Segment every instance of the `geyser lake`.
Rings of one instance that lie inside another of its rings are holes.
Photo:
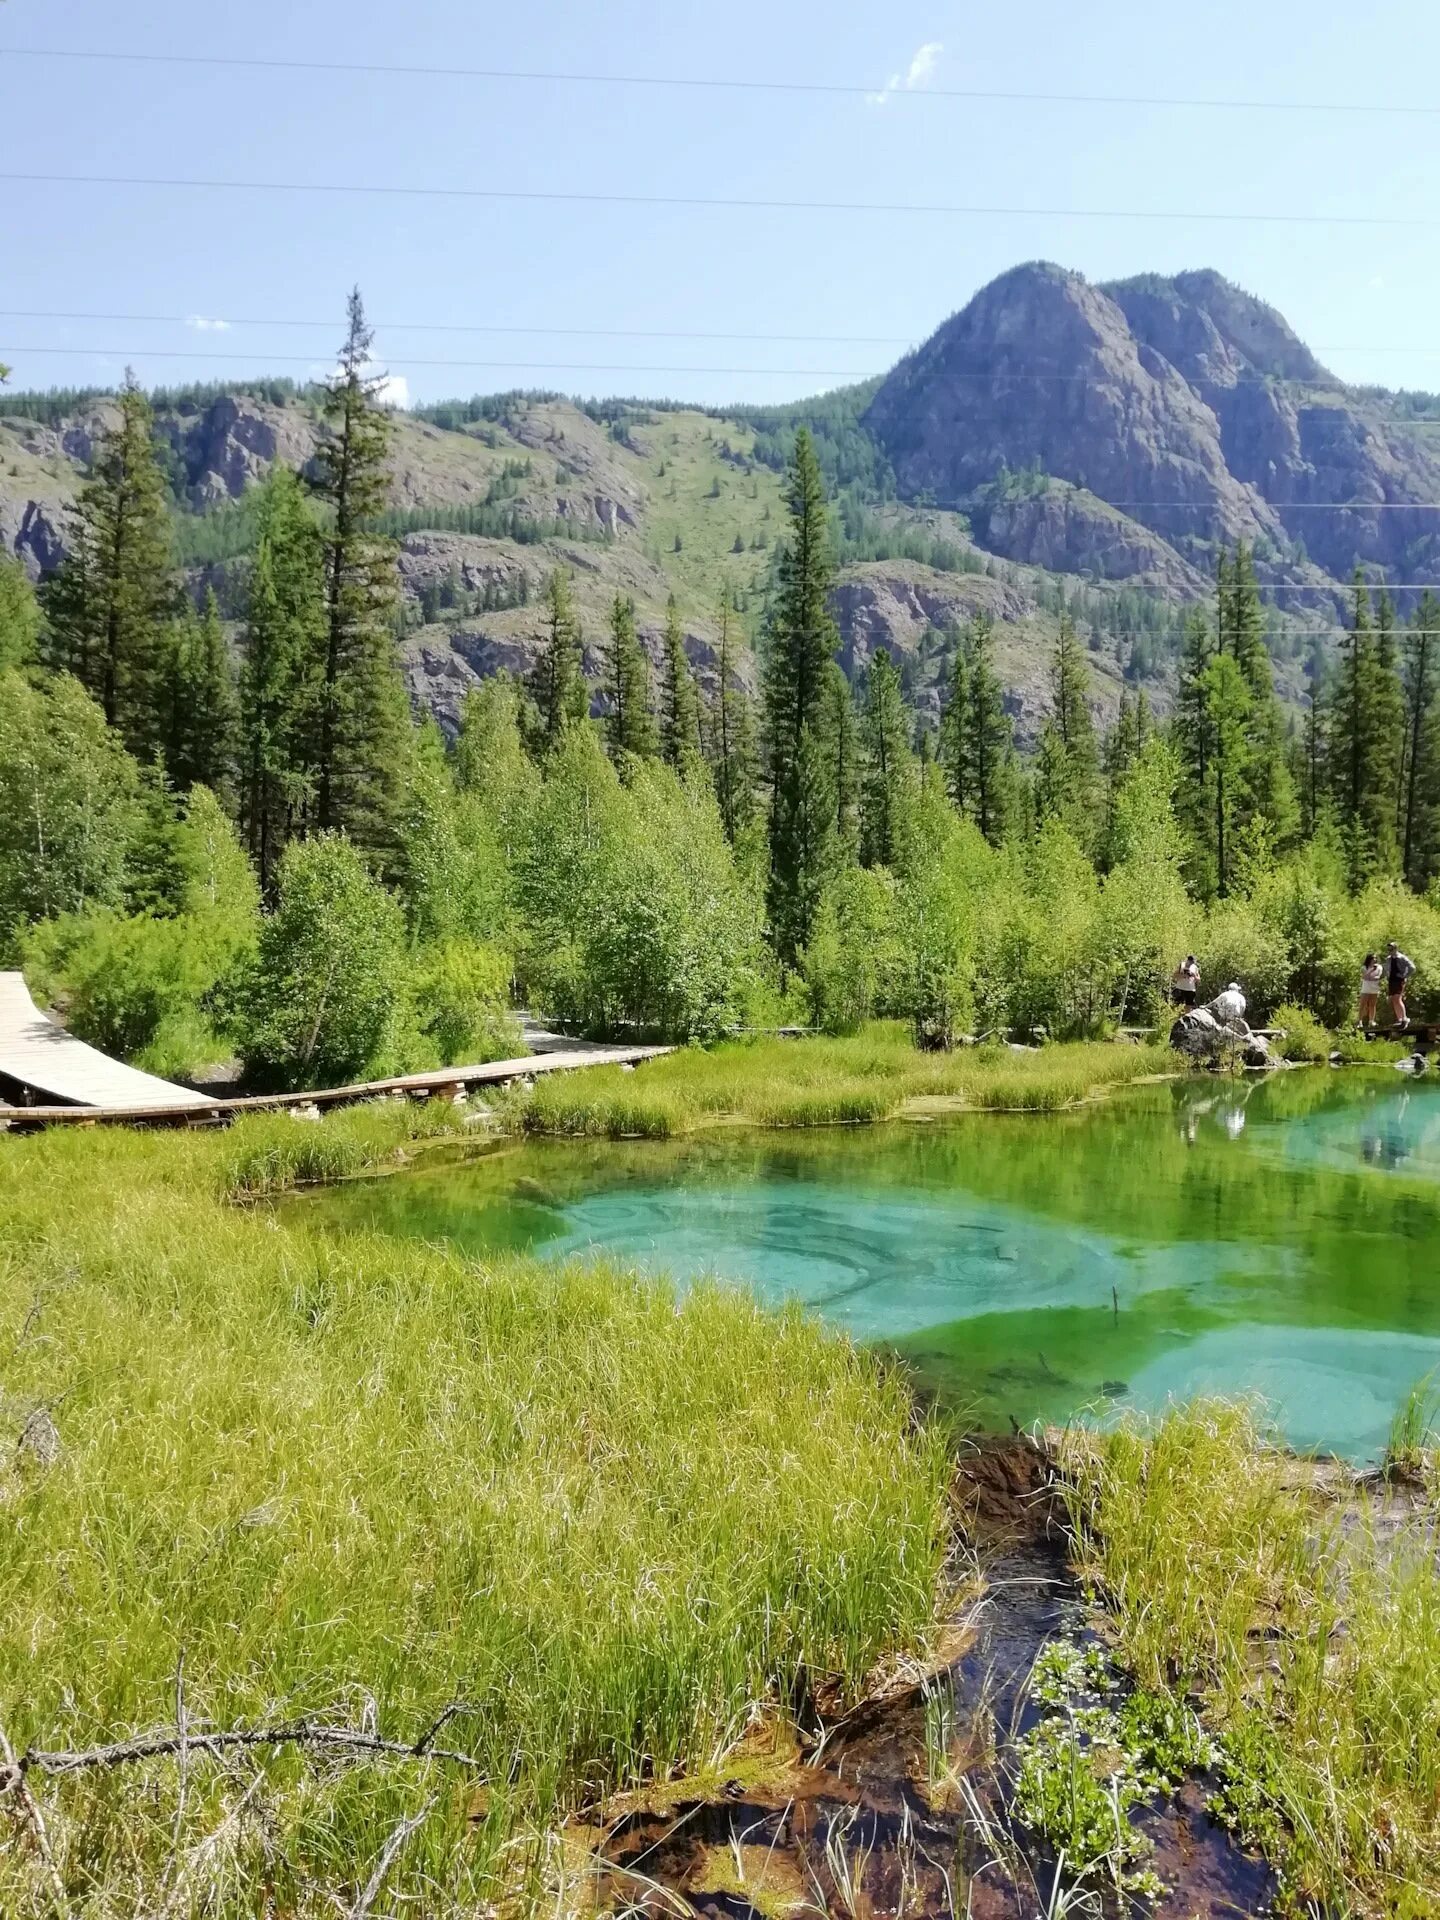
[[[704,1275],[745,1282],[767,1301],[795,1300],[854,1335],[903,1354],[924,1386],[990,1428],[1164,1404],[1206,1393],[1258,1395],[1291,1443],[1370,1460],[1382,1452],[1397,1403],[1440,1362],[1440,1087],[1385,1071],[1314,1070],[1256,1080],[1189,1079],[1137,1088],[1059,1115],[961,1114],[920,1122],[784,1133],[718,1129],[674,1143],[534,1141],[297,1198],[339,1231],[364,1228],[452,1243],[469,1255],[519,1249],[553,1261],[601,1254],[688,1282]]]

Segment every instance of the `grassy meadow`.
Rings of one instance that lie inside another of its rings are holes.
[[[0,1822],[0,1913],[23,1915],[348,1912],[383,1863],[381,1911],[472,1912],[501,1898],[557,1899],[556,1819],[605,1785],[703,1763],[732,1743],[757,1705],[824,1673],[852,1688],[883,1651],[921,1637],[931,1617],[943,1546],[944,1443],[915,1424],[903,1381],[798,1313],[772,1313],[717,1287],[674,1292],[606,1265],[551,1270],[519,1259],[484,1266],[384,1238],[338,1240],[230,1197],[389,1160],[444,1117],[390,1104],[313,1124],[249,1118],[224,1135],[61,1131],[0,1141],[0,1726],[12,1751],[64,1753],[184,1724],[189,1739],[236,1730],[307,1728],[303,1741],[157,1756],[62,1773],[34,1764]]]
[[[766,1038],[679,1050],[632,1072],[610,1067],[546,1078],[507,1105],[506,1116],[532,1133],[665,1138],[718,1122],[780,1128],[870,1122],[949,1107],[1053,1112],[1101,1091],[1175,1069],[1175,1055],[1165,1047],[1087,1043],[1059,1044],[1028,1052],[982,1047],[947,1053],[919,1053],[901,1022],[874,1022],[853,1038]]]

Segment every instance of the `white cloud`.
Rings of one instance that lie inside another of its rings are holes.
[[[364,377],[378,379],[376,398],[381,406],[407,410],[410,404],[410,392],[407,377],[402,374],[382,373],[377,363],[368,361],[363,370]],[[311,377],[317,381],[329,384],[342,378],[341,368],[333,364],[313,366]]]
[[[905,85],[908,90],[924,89],[931,77],[943,51],[943,44],[939,42],[928,42],[919,47],[912,59],[906,74]]]
[[[202,316],[197,314],[189,316],[186,323],[191,328],[200,332],[222,332],[230,330],[230,323],[222,318]]]
[[[928,84],[943,52],[943,43],[933,41],[924,43],[917,49],[903,75],[899,72],[892,74],[880,90],[867,96],[868,104],[874,107],[884,107],[895,92],[923,90]]]

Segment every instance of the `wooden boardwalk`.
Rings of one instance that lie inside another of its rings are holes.
[[[59,1109],[123,1109],[130,1113],[208,1109],[215,1104],[208,1097],[126,1066],[75,1037],[36,1008],[21,972],[0,972],[0,1093],[24,1099],[48,1099]]]
[[[601,1065],[635,1065],[673,1050],[664,1046],[607,1047],[584,1043],[508,1060],[459,1066],[306,1092],[215,1099],[138,1072],[74,1038],[36,1009],[21,975],[0,972],[0,1091],[26,1104],[0,1104],[0,1129],[22,1130],[56,1124],[221,1125],[242,1112],[288,1110],[349,1104],[389,1094],[450,1099],[464,1091],[554,1072]]]

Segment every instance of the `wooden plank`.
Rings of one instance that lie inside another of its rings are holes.
[[[492,1085],[553,1072],[607,1065],[636,1065],[674,1051],[665,1045],[615,1048],[594,1047],[443,1069],[326,1089],[205,1101],[202,1108],[192,1102],[168,1107],[136,1106],[91,1107],[85,1106],[15,1107],[0,1105],[0,1123],[12,1128],[58,1124],[202,1124],[223,1122],[241,1113],[348,1104],[389,1094],[418,1095],[443,1094],[453,1098],[456,1090]]]

